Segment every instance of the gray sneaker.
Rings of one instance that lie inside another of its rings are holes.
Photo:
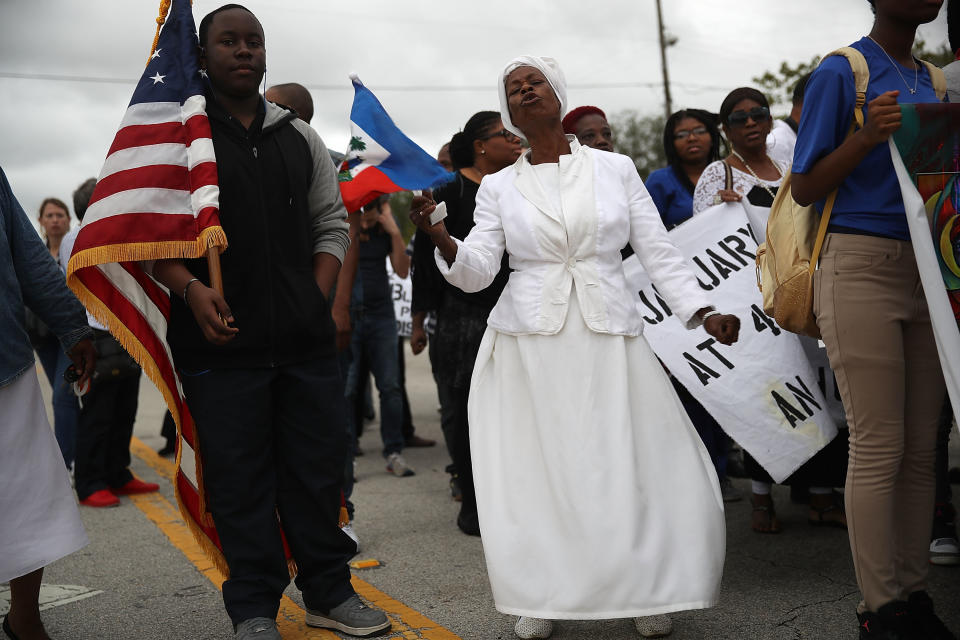
[[[410,467],[400,453],[395,452],[390,454],[386,459],[387,463],[386,469],[390,472],[399,477],[406,477],[415,475],[415,471]]]
[[[350,635],[361,637],[368,637],[390,628],[391,622],[382,611],[369,607],[362,602],[358,595],[354,594],[338,606],[328,611],[314,610],[308,608],[306,612],[305,621],[308,626],[337,630]]]
[[[235,639],[242,640],[282,640],[275,621],[265,617],[256,617],[244,621],[237,625],[235,635]]]

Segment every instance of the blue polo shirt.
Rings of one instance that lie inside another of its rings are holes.
[[[910,239],[901,193],[887,143],[875,146],[840,186],[830,220],[829,230],[882,236],[902,240]],[[845,139],[853,118],[855,103],[855,88],[852,70],[846,58],[832,55],[823,61],[813,73],[806,88],[792,171],[801,175],[809,172],[818,160],[835,150]],[[868,103],[886,91],[899,90],[899,103],[938,102],[928,71],[922,64],[917,74],[917,93],[911,94],[905,82],[912,86],[915,72],[890,59],[878,45],[865,37],[851,45],[866,57],[870,75],[863,112],[866,119]],[[817,203],[818,210],[822,212],[825,199]]]
[[[644,183],[654,202],[667,229],[672,228],[691,217],[693,213],[693,196],[681,182],[676,173],[672,167],[665,167],[652,172]]]

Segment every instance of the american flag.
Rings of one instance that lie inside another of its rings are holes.
[[[205,80],[199,66],[197,34],[189,0],[175,0],[109,151],[68,263],[68,284],[88,309],[141,365],[144,371],[158,387],[179,427],[176,490],[179,506],[194,535],[222,570],[226,571],[211,517],[207,512],[194,429],[166,338],[171,293],[145,270],[142,263],[164,258],[195,258],[204,256],[209,248],[225,249],[227,242],[218,218],[219,191],[215,158],[204,93]]]

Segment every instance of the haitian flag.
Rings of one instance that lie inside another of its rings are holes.
[[[347,211],[355,211],[381,195],[401,191],[433,188],[451,181],[455,176],[448,172],[431,156],[409,139],[396,126],[374,94],[364,86],[356,74],[351,74],[355,95],[351,111],[351,137],[348,149],[339,173],[341,195]]]
[[[921,104],[901,104],[902,124],[889,140],[893,163],[900,184],[911,238],[949,396],[956,416],[960,416],[960,303],[960,185],[960,104],[925,103]]]

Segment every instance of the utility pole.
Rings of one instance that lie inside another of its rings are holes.
[[[655,0],[656,4],[659,32],[659,41],[661,53],[661,62],[665,104],[665,117],[668,118],[672,113],[672,103],[666,56],[666,48],[674,42],[667,42],[662,15],[661,0]]]

